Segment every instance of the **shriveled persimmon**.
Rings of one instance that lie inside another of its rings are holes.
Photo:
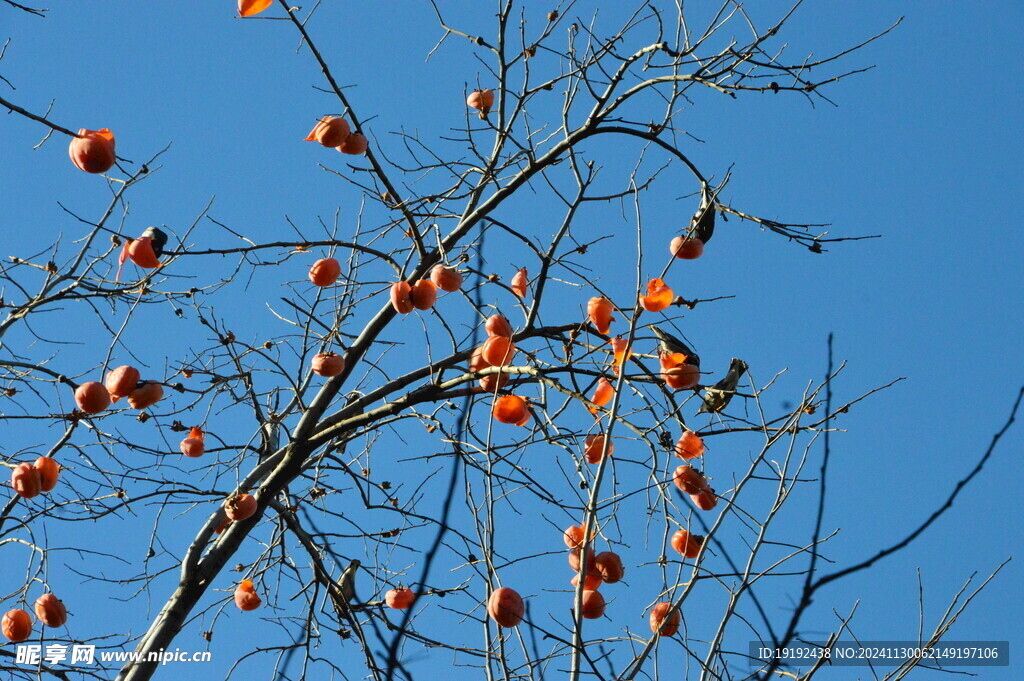
[[[241,17],[248,17],[256,15],[266,10],[272,4],[273,0],[238,0],[238,11]]]
[[[613,367],[616,374],[618,374],[619,368],[632,356],[632,348],[626,339],[619,336],[610,340],[613,352]]]
[[[600,334],[608,334],[610,329],[614,307],[609,299],[602,297],[594,297],[589,300],[587,308],[588,316],[591,322]]]
[[[640,296],[640,302],[643,308],[650,312],[658,312],[667,308],[671,303],[674,297],[674,294],[671,288],[667,286],[663,280],[659,278],[653,278],[648,282],[646,295]]]
[[[519,297],[525,297],[527,294],[528,276],[526,267],[519,269],[512,279],[510,285],[511,290]]]
[[[599,380],[591,397],[589,400],[601,408],[610,402],[614,396],[615,391],[613,385],[603,375]],[[592,407],[587,407],[592,414],[597,414],[597,410]]]
[[[0,633],[10,641],[17,643],[27,640],[30,636],[32,631],[32,621],[30,615],[25,610],[19,609],[12,609],[5,614],[0,622]]]

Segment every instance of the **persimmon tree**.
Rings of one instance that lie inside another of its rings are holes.
[[[0,105],[39,124],[45,146],[70,144],[71,160],[110,202],[99,215],[64,206],[77,231],[55,244],[19,241],[22,253],[3,265],[2,374],[8,434],[5,451],[14,486],[0,517],[4,610],[38,610],[29,635],[22,615],[11,615],[12,637],[141,653],[118,670],[60,664],[16,665],[10,646],[0,647],[0,666],[16,677],[149,679],[162,667],[144,656],[179,646],[218,650],[222,629],[243,618],[252,632],[231,671],[259,660],[274,678],[342,677],[406,678],[421,649],[446,651],[445,663],[488,678],[638,678],[662,669],[674,678],[776,678],[779,664],[748,659],[746,640],[782,647],[795,641],[820,589],[904,549],[944,511],[992,455],[999,434],[971,472],[906,539],[847,567],[827,564],[826,481],[834,425],[864,397],[833,399],[838,363],[781,412],[763,403],[779,367],[753,366],[702,327],[700,313],[718,294],[686,274],[693,258],[730,260],[712,241],[716,230],[765,230],[814,257],[860,234],[833,235],[822,225],[760,217],[729,190],[730,168],[702,167],[680,119],[691,109],[757,96],[798,97],[813,106],[864,66],[857,49],[889,32],[863,37],[825,57],[791,56],[782,36],[799,3],[765,22],[730,0],[708,13],[670,2],[637,2],[616,26],[568,1],[546,9],[510,0],[474,9],[487,34],[461,28],[465,12],[433,0],[437,47],[465,58],[466,111],[441,130],[380,130],[346,81],[343,56],[318,49],[327,8],[241,1],[242,31],[257,21],[299,39],[305,78],[325,92],[323,111],[294,112],[311,155],[349,199],[330,223],[253,235],[198,205],[193,223],[169,226],[130,203],[138,185],[159,181],[167,139],[126,150],[112,131],[94,131],[4,94]],[[71,586],[76,575],[121,594],[113,620],[77,610]],[[818,515],[806,535],[789,528],[782,510],[799,494],[812,498]],[[652,191],[672,194],[683,210],[654,212],[645,205]],[[935,626],[934,645],[970,599],[965,591]],[[761,606],[767,591],[788,595],[796,606],[781,614]],[[255,276],[285,287],[283,295],[252,300]],[[148,631],[127,634],[117,620],[149,617]],[[96,556],[86,571],[67,566],[70,554]],[[98,548],[96,538],[113,536],[119,547]],[[12,11],[45,12],[6,0]]]

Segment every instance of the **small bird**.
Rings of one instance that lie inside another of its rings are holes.
[[[163,250],[167,243],[168,239],[167,234],[158,228],[151,226],[143,232],[140,238],[149,238],[151,246],[156,257],[159,258],[163,255]]]
[[[361,564],[358,559],[353,559],[345,569],[338,580],[338,588],[343,602],[350,603],[355,599],[355,579],[357,571]]]
[[[700,365],[700,359],[698,355],[684,343],[675,337],[663,331],[656,326],[651,326],[652,330],[660,342],[660,348],[662,352],[666,354],[681,353],[687,356],[687,363],[699,367]]]
[[[710,193],[710,188],[707,184],[703,184],[701,202],[697,211],[691,220],[690,230],[695,237],[699,239],[705,244],[709,242],[713,235],[715,226],[715,216],[716,212],[715,203],[715,197]]]
[[[697,413],[719,413],[728,405],[735,393],[741,377],[748,369],[748,365],[741,359],[732,358],[728,374],[713,386],[705,388],[702,405]]]

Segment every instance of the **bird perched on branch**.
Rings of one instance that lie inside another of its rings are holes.
[[[168,238],[166,234],[158,228],[151,226],[145,230],[139,238],[149,238],[154,255],[158,258],[162,257]]]
[[[344,603],[351,603],[355,598],[355,579],[357,571],[361,564],[358,559],[353,559],[341,574],[337,584],[340,595]]]
[[[710,187],[706,184],[702,184],[702,194],[700,206],[691,220],[690,228],[692,235],[699,239],[705,244],[710,241],[713,235],[715,226],[715,198],[710,191]]]
[[[703,404],[697,413],[717,413],[722,411],[729,403],[735,394],[740,378],[748,370],[748,366],[742,359],[732,358],[730,368],[726,376],[719,381],[714,386],[706,387],[703,397]]]
[[[681,353],[687,356],[687,363],[697,367],[700,366],[700,357],[682,341],[668,333],[663,331],[656,326],[651,326],[652,330],[660,342],[660,351],[665,354]]]

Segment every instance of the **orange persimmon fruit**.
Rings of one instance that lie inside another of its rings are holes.
[[[108,372],[105,381],[105,385],[112,402],[116,403],[120,399],[129,395],[137,386],[140,380],[140,374],[138,370],[133,367],[126,365],[122,365]]]
[[[50,491],[56,486],[59,475],[60,467],[54,459],[46,456],[42,456],[37,458],[32,466],[38,471],[40,478],[40,488],[42,492],[46,492]]]
[[[224,509],[225,513],[230,520],[237,521],[245,520],[252,516],[256,511],[258,506],[257,500],[251,494],[245,493],[230,496],[224,503]]]
[[[11,484],[17,494],[23,498],[28,499],[37,496],[42,490],[42,483],[40,473],[31,463],[22,463],[12,469],[11,476]]]
[[[594,297],[589,300],[587,308],[588,317],[599,333],[607,335],[609,332],[614,307],[609,299],[602,297]]]
[[[313,357],[311,364],[312,371],[316,374],[323,377],[332,377],[340,375],[344,371],[346,363],[344,356],[331,352],[319,353]]]
[[[652,632],[664,636],[673,636],[678,630],[681,618],[678,609],[672,611],[671,615],[667,615],[672,608],[672,604],[668,602],[661,602],[654,606],[651,612],[649,621]]]
[[[88,414],[96,414],[101,412],[110,406],[111,400],[110,395],[105,386],[98,382],[92,381],[84,383],[77,388],[74,395],[77,406],[82,411]]]
[[[502,423],[519,425],[524,424],[529,418],[529,411],[526,401],[521,397],[514,395],[505,395],[495,399],[493,407],[493,414],[496,420]]]
[[[702,456],[705,450],[705,447],[701,438],[694,431],[686,430],[675,444],[674,452],[677,457],[687,460]]]
[[[385,596],[385,602],[388,607],[401,610],[407,609],[416,600],[416,594],[411,589],[405,588],[399,589],[392,589],[387,592]]]
[[[336,117],[324,116],[315,126],[303,141],[316,141],[326,148],[334,148],[339,146],[344,143],[349,136],[351,131],[349,124],[345,119]]]
[[[202,456],[205,450],[204,439],[204,434],[202,428],[198,427],[192,427],[188,438],[183,439],[180,444],[180,451],[186,456],[195,458]]]
[[[650,312],[658,312],[667,308],[672,302],[674,295],[672,289],[666,285],[662,279],[658,278],[652,278],[647,286],[647,294],[640,297],[640,302],[643,308]]]
[[[262,601],[255,591],[252,580],[245,579],[240,582],[234,593],[234,600],[237,607],[244,611],[250,611],[259,607]]]
[[[56,628],[64,625],[67,620],[67,612],[63,602],[52,593],[48,593],[39,597],[34,604],[34,610],[37,618],[47,627]]]
[[[340,145],[336,147],[339,152],[351,155],[364,155],[368,148],[368,140],[365,135],[359,132],[352,132]]]
[[[704,243],[700,238],[692,237],[677,236],[670,242],[670,251],[676,258],[692,260],[698,258],[703,254],[704,248]]]
[[[510,285],[511,290],[519,297],[525,297],[527,293],[528,277],[527,269],[525,267],[519,269],[512,279]]]
[[[460,290],[463,283],[463,277],[455,268],[442,264],[438,264],[431,270],[430,279],[437,287],[446,292],[454,292]]]
[[[72,138],[69,147],[69,155],[75,166],[81,170],[90,173],[97,174],[107,172],[114,164],[116,159],[114,135],[108,128],[97,130],[79,129],[77,137]]]
[[[341,271],[340,263],[334,258],[324,258],[316,261],[309,270],[309,277],[312,283],[319,287],[324,287],[332,285],[337,280],[340,275]]]
[[[32,623],[30,615],[24,610],[20,609],[12,609],[4,615],[0,624],[0,633],[10,641],[17,643],[27,640],[31,634],[32,630]]]
[[[489,89],[475,90],[467,97],[466,103],[469,107],[486,113],[493,105],[495,100],[495,96],[493,91]]]
[[[704,540],[703,536],[693,534],[684,529],[680,529],[674,533],[671,539],[671,546],[680,554],[686,558],[691,559],[695,559],[698,555]]]
[[[521,596],[514,590],[508,587],[502,587],[492,592],[488,602],[487,609],[488,615],[501,627],[515,627],[522,621],[525,609]]]

